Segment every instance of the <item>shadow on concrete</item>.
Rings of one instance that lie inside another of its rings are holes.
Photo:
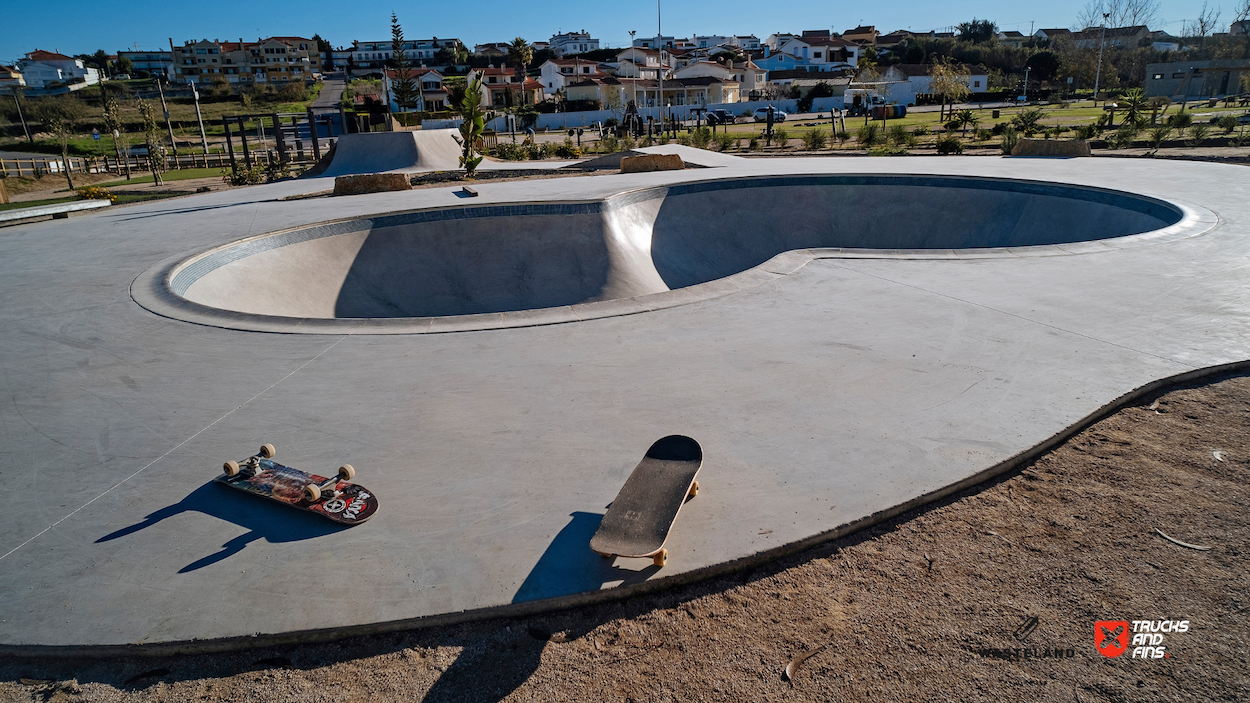
[[[511,603],[517,603],[599,590],[607,584],[622,585],[644,581],[660,569],[654,565],[637,571],[616,567],[611,559],[604,558],[591,551],[588,546],[604,515],[595,513],[573,512],[569,523],[557,534],[514,595]],[[632,560],[639,563],[644,560]]]
[[[167,215],[192,213],[211,210],[231,208],[242,206],[281,201],[283,198],[268,198],[258,200],[230,203],[171,209],[164,209],[144,214],[139,214],[126,217],[116,217],[120,221],[128,221],[163,216]]]
[[[270,501],[247,496],[212,481],[201,486],[177,503],[151,513],[143,521],[115,531],[98,539],[97,544],[122,538],[153,526],[166,519],[187,512],[199,512],[237,525],[250,531],[223,543],[221,550],[197,560],[179,569],[178,573],[191,572],[219,562],[241,552],[249,543],[262,539],[272,543],[292,542],[324,536],[347,528],[313,515],[286,507]]]

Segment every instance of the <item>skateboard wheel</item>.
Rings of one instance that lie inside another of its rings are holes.
[[[268,443],[261,446],[259,453],[260,456],[267,459],[276,456],[276,450],[274,445]]]
[[[228,477],[232,477],[237,476],[240,472],[240,467],[238,462],[232,460],[230,461],[226,461],[223,466],[223,470]]]
[[[658,553],[653,556],[653,564],[658,567],[662,567],[666,565],[668,557],[668,549],[662,548]]]
[[[356,472],[353,466],[349,464],[343,464],[338,470],[338,477],[344,481],[349,481],[355,477]]]
[[[321,498],[321,488],[316,484],[309,484],[304,487],[304,498],[311,503]]]
[[[693,497],[697,495],[699,489],[699,485],[697,480],[692,483],[692,484],[688,494],[689,497]]]

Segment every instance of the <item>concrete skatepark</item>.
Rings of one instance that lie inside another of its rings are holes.
[[[371,632],[611,598],[732,569],[850,531],[1026,460],[1140,388],[1249,359],[1250,188],[1243,167],[1140,159],[903,158],[759,159],[690,171],[478,184],[471,206],[452,187],[348,197],[281,200],[327,188],[325,180],[285,182],[0,229],[4,473],[16,490],[0,538],[0,646],[13,653],[198,650]],[[650,443],[670,433],[695,437],[705,452],[700,494],[681,511],[663,570],[644,560],[601,560],[587,546],[606,507]],[[320,473],[351,462],[382,505],[370,523],[349,529],[213,485],[222,460],[251,454],[263,441],[277,444],[279,462]],[[571,264],[521,276],[492,298],[488,286],[448,296],[444,271],[489,244],[462,268],[499,282],[506,261],[551,261],[572,247],[587,276],[571,286]],[[408,280],[388,266],[406,259],[430,267]],[[175,285],[179,274],[205,257],[213,260]]]

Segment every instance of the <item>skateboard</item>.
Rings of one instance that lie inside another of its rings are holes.
[[[702,449],[694,439],[679,435],[671,435],[656,441],[633,471],[610,506],[590,543],[591,550],[605,557],[652,558],[654,565],[661,567],[667,564],[668,552],[664,545],[680,510],[688,498],[696,496],[699,486],[696,477],[702,463]]]
[[[336,477],[322,477],[279,464],[271,460],[276,451],[272,444],[264,444],[258,453],[240,462],[228,461],[224,464],[224,474],[214,479],[219,483],[320,515],[340,524],[353,525],[365,522],[376,512],[378,505],[376,497],[362,486],[349,482],[355,475],[355,469],[349,464],[342,465]]]

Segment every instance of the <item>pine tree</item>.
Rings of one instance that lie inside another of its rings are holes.
[[[413,110],[421,100],[416,81],[413,77],[410,68],[411,66],[404,47],[405,42],[402,28],[395,13],[392,13],[392,59],[395,69],[395,77],[392,81],[392,91],[393,97],[400,111]]]

